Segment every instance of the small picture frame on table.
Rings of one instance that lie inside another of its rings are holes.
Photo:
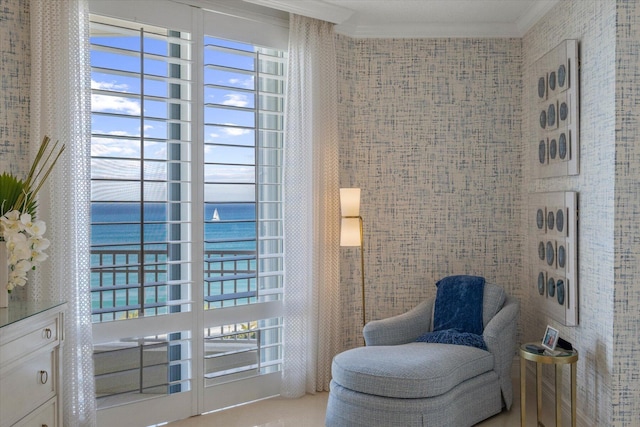
[[[541,344],[549,353],[554,354],[556,353],[555,350],[559,338],[559,334],[558,330],[557,330],[552,327],[548,325],[547,327]]]

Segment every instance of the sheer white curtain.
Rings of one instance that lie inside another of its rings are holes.
[[[291,14],[289,49],[284,167],[285,245],[285,269],[284,302],[285,306],[284,341],[284,361],[282,395],[288,397],[298,397],[308,393],[328,390],[332,357],[339,351],[340,342],[339,331],[339,195],[336,67],[335,38],[332,24]]]
[[[64,427],[96,425],[91,331],[89,220],[90,181],[89,172],[91,119],[90,115],[89,30],[88,6],[85,0],[30,0],[31,37],[31,76],[30,127],[32,151],[37,150],[37,146],[44,135],[65,143],[67,148],[39,195],[38,217],[47,223],[47,236],[52,243],[47,252],[49,256],[27,287],[29,298],[35,300],[64,300],[69,304],[64,324],[65,330],[64,352],[61,358],[64,373],[63,378]]]

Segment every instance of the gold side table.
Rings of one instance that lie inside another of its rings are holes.
[[[563,365],[570,364],[571,368],[571,423],[572,427],[576,427],[576,379],[578,355],[577,350],[563,350],[556,355],[535,352],[527,349],[526,345],[539,345],[538,342],[521,344],[519,352],[521,360],[520,373],[521,399],[521,427],[526,427],[526,360],[536,362],[536,382],[537,404],[537,426],[545,427],[541,421],[542,407],[542,364],[549,364],[555,365],[555,399],[556,427],[561,427],[562,421],[562,413],[561,409],[562,395],[562,369]]]

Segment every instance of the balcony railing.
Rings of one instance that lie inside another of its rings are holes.
[[[117,320],[141,316],[158,315],[180,310],[176,306],[179,302],[191,299],[190,291],[183,287],[184,283],[170,279],[182,265],[169,261],[168,251],[155,249],[142,251],[131,249],[102,249],[91,251],[92,266],[91,271],[92,312],[94,322]],[[255,251],[246,250],[224,251],[212,250],[205,253],[203,276],[204,286],[204,301],[206,309],[248,304],[257,301],[257,257]]]
[[[92,251],[92,313],[94,322],[99,322],[170,313],[191,297],[183,294],[184,283],[171,279],[173,270],[181,268],[180,264],[170,262],[167,250],[156,250],[101,249]],[[94,346],[94,363],[96,367],[96,395],[100,408],[153,396],[189,390],[189,378],[184,376],[182,365],[186,362],[181,357],[184,334],[174,333],[155,337],[135,337]],[[204,332],[205,350],[205,381],[209,385],[254,375],[262,370],[260,330],[256,321],[246,323],[206,328]],[[255,251],[238,250],[234,251],[209,251],[205,254],[203,278],[205,309],[244,304],[257,301],[257,257]],[[267,331],[280,326],[265,327]]]

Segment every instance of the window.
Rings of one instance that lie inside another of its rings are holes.
[[[94,17],[91,26],[92,104],[91,182],[91,270],[92,320],[96,324],[190,311],[191,290],[189,249],[191,238],[190,148],[191,144],[190,100],[192,91],[190,34]],[[145,334],[124,334],[115,339],[97,343],[94,348],[98,408],[107,407],[145,397],[191,390],[189,360],[191,331],[185,326],[180,330],[150,330]]]
[[[282,353],[281,327],[282,265],[282,170],[285,52],[223,37],[208,22],[221,16],[202,11],[205,32],[177,29],[97,15],[91,17],[92,112],[91,253],[92,318],[94,323],[94,354],[98,406],[104,419],[121,417],[127,409],[133,418],[130,425],[146,425],[187,416],[243,402],[230,399],[225,389],[244,386],[248,392],[237,398],[250,400],[275,394]],[[156,404],[159,413],[151,416],[133,408],[150,398],[174,399],[184,412],[184,397],[189,396],[188,413],[181,414]],[[189,408],[204,400],[194,413]]]
[[[282,210],[281,191],[283,132],[284,77],[285,65],[283,52],[205,36],[203,73],[204,113],[204,291],[205,311],[280,300],[282,289]],[[272,373],[280,370],[281,350],[281,320],[277,318],[255,318],[245,322],[219,325],[205,329],[205,385],[215,385],[236,378],[252,377],[257,373]]]
[[[190,35],[149,26],[143,27],[121,22],[117,25],[109,24],[110,20],[94,17],[91,30],[92,100],[91,186],[92,254],[92,294],[93,322],[101,322],[163,314],[180,310],[180,303],[190,298],[188,268],[189,258],[191,201],[189,188],[191,183],[190,168],[191,125],[189,116],[192,85],[190,74]]]

